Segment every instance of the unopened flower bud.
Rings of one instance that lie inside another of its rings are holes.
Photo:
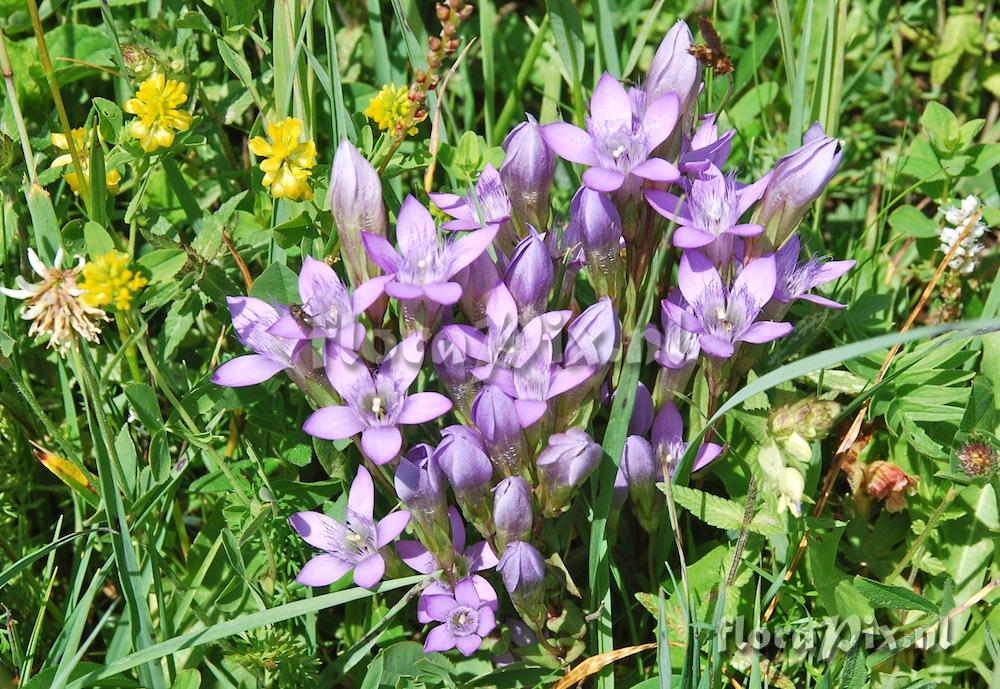
[[[366,232],[385,237],[387,221],[382,198],[381,181],[375,169],[349,141],[345,140],[339,145],[333,161],[330,184],[330,200],[331,210],[341,244],[341,253],[353,285],[357,286],[369,278],[379,274],[378,268],[369,260],[362,244],[361,233]]]
[[[431,52],[436,53],[440,51],[441,47],[441,40],[439,36],[432,36],[428,38],[428,45]]]
[[[491,460],[503,475],[508,476],[520,475],[522,459],[526,454],[525,439],[513,400],[495,385],[485,385],[472,405],[471,414],[473,422],[483,439],[484,447]]]
[[[533,522],[532,511],[532,496],[530,487],[525,479],[515,476],[503,480],[494,489],[494,504],[493,515],[496,532],[497,545],[501,549],[509,542],[527,539],[530,535]]]
[[[438,3],[436,6],[436,16],[440,22],[445,22],[449,20],[450,14],[450,8],[444,4]]]
[[[511,202],[513,216],[521,227],[528,225],[543,229],[547,227],[550,214],[549,195],[555,168],[555,157],[542,138],[541,129],[534,117],[528,115],[527,121],[516,126],[508,135],[503,144],[506,155],[499,172]]]
[[[624,447],[614,490],[616,505],[624,503],[626,496],[630,499],[639,524],[649,533],[654,533],[658,529],[664,498],[655,485],[663,477],[661,464],[656,458],[651,444],[643,436],[628,436]]]
[[[812,456],[812,452],[810,444],[803,436],[796,432],[794,432],[780,440],[782,447],[793,459],[804,462],[809,460]]]
[[[614,360],[620,344],[620,324],[613,304],[610,298],[604,297],[589,307],[570,323],[567,329],[567,342],[563,360],[565,366],[577,366],[586,365],[602,369]]]
[[[411,524],[417,528],[423,543],[442,563],[452,560],[454,550],[449,537],[450,524],[447,505],[445,477],[433,455],[433,448],[425,444],[420,444],[408,451],[400,460],[396,470],[394,485],[397,496],[411,512]]]
[[[521,318],[525,322],[546,311],[554,277],[552,262],[549,252],[541,238],[534,230],[530,229],[528,234],[515,248],[504,276],[504,281],[515,301]]]
[[[531,545],[522,541],[516,541],[508,544],[500,558],[497,568],[512,601],[519,614],[536,632],[542,629],[547,616],[544,586],[545,565],[541,553]]]
[[[431,358],[436,374],[445,386],[460,411],[467,417],[471,414],[471,406],[481,386],[480,382],[470,371],[478,362],[470,357],[468,349],[472,341],[464,326],[449,325],[442,328],[434,337],[431,347]]]
[[[774,480],[778,478],[785,467],[784,459],[782,454],[776,443],[773,440],[769,439],[762,444],[758,454],[758,461],[765,475]]]
[[[574,225],[573,232],[580,237],[591,276],[599,295],[618,298],[621,266],[621,252],[622,222],[619,212],[606,194],[582,187],[572,199],[570,210],[570,224]]]
[[[787,509],[797,517],[801,516],[801,503],[805,486],[804,478],[798,470],[789,467],[782,470],[777,479],[776,486],[779,494],[778,507],[779,513]]]
[[[557,433],[550,436],[548,444],[535,460],[540,482],[545,492],[545,511],[548,516],[558,514],[568,502],[572,491],[584,482],[587,477],[599,463],[603,454],[602,448],[584,431],[577,429],[571,429],[563,433]]]

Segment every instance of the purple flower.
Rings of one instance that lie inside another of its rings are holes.
[[[488,252],[484,252],[455,276],[455,281],[459,283],[462,289],[462,295],[460,301],[460,306],[469,323],[481,323],[484,317],[487,301],[491,293],[502,281],[500,274],[496,265]]]
[[[683,423],[679,411],[671,401],[666,401],[654,420],[652,427],[652,445],[658,459],[660,468],[659,476],[662,480],[662,466],[666,465],[669,469],[671,476],[675,472],[679,461],[684,455],[687,449],[687,445],[683,440]],[[713,443],[704,443],[698,448],[692,468],[692,472],[699,471],[717,458],[721,454],[723,449],[720,445]]]
[[[596,191],[611,192],[624,188],[631,195],[647,180],[655,182],[672,182],[680,176],[677,169],[667,161],[649,156],[673,132],[680,110],[680,99],[676,93],[670,93],[648,101],[640,118],[634,114],[631,99],[622,85],[611,74],[605,73],[598,82],[592,97],[586,131],[568,123],[560,122],[542,126],[542,135],[549,147],[564,159],[589,166],[583,176],[584,185]]]
[[[242,343],[255,353],[233,358],[221,365],[213,374],[212,381],[217,385],[231,387],[241,387],[253,385],[268,380],[280,371],[298,366],[308,353],[307,342],[278,336],[270,332],[270,328],[289,312],[288,307],[281,305],[273,306],[255,297],[228,297],[227,301],[234,329]]]
[[[381,181],[375,169],[349,141],[345,140],[340,143],[334,158],[331,173],[329,192],[331,210],[341,244],[341,250],[352,284],[359,285],[366,279],[377,274],[377,268],[367,260],[362,248],[361,232],[369,233],[385,237],[386,231],[386,214],[382,199]]]
[[[675,289],[661,304],[661,316],[662,332],[652,324],[646,327],[645,340],[655,347],[654,359],[661,367],[656,379],[656,389],[658,398],[663,400],[669,393],[683,391],[692,373],[701,351],[698,334],[684,329],[670,318],[668,305],[675,307],[693,315],[691,310],[680,291]]]
[[[733,176],[723,174],[715,165],[710,165],[702,175],[690,181],[687,197],[683,201],[675,195],[660,190],[648,190],[644,193],[651,206],[660,214],[678,223],[672,237],[673,245],[686,249],[706,247],[723,238],[729,239],[730,245],[722,247],[727,258],[731,253],[731,236],[748,237],[760,235],[764,226],[753,224],[739,224],[739,218],[763,194],[763,184],[755,184],[739,189]]]
[[[496,592],[486,579],[476,573],[497,566],[498,559],[486,541],[481,541],[465,548],[466,534],[465,527],[456,508],[449,508],[448,513],[451,527],[452,545],[456,560],[460,560],[460,569],[469,573],[479,593],[480,599],[495,612],[499,606]],[[422,574],[430,574],[443,567],[420,541],[402,540],[396,543],[396,550],[400,557],[409,567]],[[446,593],[452,591],[442,580],[430,584],[425,593],[442,592]],[[417,619],[422,623],[428,623],[430,619],[418,604]]]
[[[675,93],[680,99],[680,110],[687,113],[700,90],[701,84],[701,66],[697,59],[688,52],[694,40],[685,21],[678,20],[666,35],[658,47],[649,68],[645,88],[646,99],[652,101],[668,93]]]
[[[607,195],[593,190],[587,187],[581,187],[573,197],[570,207],[570,231],[579,237],[584,250],[589,255],[594,254],[607,259],[599,262],[609,264],[604,269],[609,271],[611,263],[619,256],[622,239],[622,221],[618,210]]]
[[[809,292],[814,288],[837,279],[843,275],[855,265],[855,260],[832,261],[827,262],[817,258],[810,258],[803,262],[799,263],[800,241],[794,233],[780,249],[775,253],[777,278],[774,299],[783,304],[788,304],[798,299],[802,299],[828,308],[841,309],[846,305]]]
[[[442,227],[447,230],[473,230],[482,227],[491,228],[496,232],[502,224],[511,219],[511,202],[504,187],[500,174],[492,165],[487,164],[481,173],[476,185],[475,194],[465,197],[447,193],[430,193],[430,198],[437,207],[455,219],[445,223]]]
[[[527,452],[522,426],[517,414],[514,401],[499,388],[493,385],[485,385],[472,405],[472,420],[483,439],[484,447],[494,465],[499,468],[501,473],[507,476],[519,474],[521,464]]]
[[[467,326],[455,325],[447,325],[440,329],[432,341],[431,354],[432,362],[437,376],[445,386],[463,414],[469,415],[471,406],[481,386],[481,381],[473,374],[472,369],[480,365],[480,362],[472,357],[468,350],[469,346],[480,346],[478,339],[469,336]]]
[[[542,238],[529,226],[527,236],[515,247],[504,275],[504,282],[518,306],[522,320],[527,320],[546,312],[554,278],[552,259]]]
[[[628,430],[628,435],[644,435],[648,433],[652,425],[653,419],[655,415],[655,410],[651,394],[646,386],[642,382],[638,382],[637,388]]]
[[[497,566],[499,572],[510,597],[521,617],[537,630],[541,628],[547,614],[545,603],[545,566],[542,556],[536,548],[523,541],[515,541],[507,544]]]
[[[840,140],[826,136],[818,121],[808,129],[803,138],[803,145],[794,151],[779,159],[771,175],[754,220],[768,227],[768,236],[774,246],[780,246],[804,215],[809,205],[820,196],[840,165],[843,154],[843,146]]]
[[[563,357],[564,366],[573,367],[586,365],[599,370],[608,365],[615,357],[619,348],[621,336],[621,326],[610,298],[604,297],[586,309],[570,323],[566,330],[567,341]]]
[[[543,139],[541,128],[535,119],[529,114],[526,121],[519,124],[510,132],[503,143],[506,155],[500,170],[500,175],[509,195],[514,217],[522,227],[530,224],[539,228],[546,228],[549,216],[549,194],[555,167],[555,158]]]
[[[445,492],[446,488],[445,477],[435,457],[433,448],[425,444],[420,444],[405,454],[400,460],[395,472],[394,483],[396,494],[419,523],[429,525],[438,519],[443,523],[447,518],[447,506]]]
[[[387,545],[401,533],[410,520],[410,513],[405,511],[392,512],[376,523],[373,518],[374,488],[371,476],[364,467],[359,467],[349,493],[344,522],[336,521],[320,513],[308,511],[296,513],[290,517],[290,524],[306,542],[324,552],[315,556],[302,568],[295,580],[302,584],[315,587],[330,585],[353,568],[355,585],[371,589],[382,579],[386,565],[378,549]]]
[[[447,477],[456,495],[460,499],[464,496],[482,498],[491,487],[493,468],[474,431],[464,426],[452,426],[442,432],[444,437],[435,452],[436,462]]]
[[[603,455],[603,449],[585,432],[578,429],[570,429],[565,432],[552,434],[549,438],[547,446],[541,452],[535,461],[540,483],[545,491],[545,509],[547,514],[557,514],[569,500],[573,490],[580,486],[599,463]]]
[[[626,497],[631,497],[636,507],[637,516],[644,527],[656,513],[656,503],[661,499],[655,486],[656,482],[662,480],[662,469],[655,457],[650,442],[640,435],[629,435],[626,439],[614,486],[614,502],[620,505],[625,502]]]
[[[678,273],[679,289],[692,308],[693,314],[668,301],[664,303],[671,320],[690,332],[698,334],[700,347],[710,356],[726,359],[734,354],[736,342],[765,343],[788,334],[792,329],[791,324],[768,321],[755,321],[774,293],[776,277],[774,256],[770,255],[751,260],[740,272],[731,288],[724,285],[717,269],[706,257],[697,251],[689,250],[682,257]]]
[[[424,423],[447,413],[453,404],[446,396],[432,392],[408,394],[408,389],[419,372],[423,357],[423,342],[419,335],[411,335],[389,351],[377,372],[372,373],[354,353],[332,348],[328,341],[326,362],[328,378],[345,404],[324,407],[314,412],[303,425],[303,430],[310,435],[329,440],[344,439],[361,433],[361,451],[376,464],[384,464],[395,458],[402,448],[402,437],[398,425]]]
[[[388,295],[404,301],[425,299],[438,304],[449,305],[458,302],[462,292],[461,286],[451,280],[457,273],[470,264],[485,251],[496,235],[496,227],[480,229],[466,234],[454,241],[442,241],[439,237],[430,213],[412,196],[408,196],[401,207],[397,220],[396,235],[399,251],[393,248],[385,238],[371,233],[363,233],[362,237],[369,256],[393,279],[386,283],[384,289]]]
[[[496,625],[494,611],[482,601],[473,581],[467,578],[460,581],[455,585],[454,595],[424,593],[421,597],[424,611],[430,619],[442,623],[427,634],[424,645],[424,652],[442,652],[457,648],[467,657],[472,655],[481,645],[484,637],[492,631]]]
[[[381,294],[385,284],[390,278],[383,276],[373,278],[360,285],[351,296],[334,270],[324,262],[306,255],[298,282],[304,317],[288,313],[283,316],[270,327],[268,332],[281,337],[304,340],[322,337],[334,340],[340,347],[356,350],[361,347],[365,333],[364,328],[355,321]]]
[[[497,544],[499,548],[503,548],[505,544],[511,541],[523,540],[529,537],[533,523],[532,508],[532,495],[531,488],[525,479],[518,476],[512,476],[501,481],[494,489],[494,506],[493,515],[496,528]]]
[[[735,135],[735,130],[728,131],[720,137],[718,133],[715,113],[709,113],[701,117],[701,121],[691,137],[682,137],[680,154],[678,166],[682,174],[695,175],[705,172],[711,165],[721,170],[724,168],[729,155],[732,141]]]

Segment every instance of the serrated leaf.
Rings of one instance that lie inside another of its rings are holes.
[[[916,610],[936,614],[940,613],[938,607],[930,601],[909,589],[901,587],[893,586],[855,575],[854,584],[858,591],[877,608],[901,610]]]
[[[675,503],[709,525],[726,530],[737,530],[742,527],[745,508],[742,504],[696,489],[674,485],[672,491]],[[786,533],[785,525],[775,515],[764,512],[758,512],[747,526],[746,530],[763,535],[777,535]],[[658,484],[661,490],[665,489],[664,484]]]
[[[254,281],[250,291],[250,295],[272,304],[278,303],[287,305],[299,302],[298,281],[297,275],[285,265],[278,263],[274,263],[267,267]]]

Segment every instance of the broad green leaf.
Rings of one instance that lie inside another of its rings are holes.
[[[272,304],[291,304],[300,302],[298,288],[298,276],[290,269],[281,263],[273,263],[264,270],[254,281],[250,291],[250,295]]]
[[[859,576],[855,576],[854,581],[857,590],[878,608],[898,610],[916,610],[935,614],[939,613],[938,607],[929,600],[907,588],[889,585]]]

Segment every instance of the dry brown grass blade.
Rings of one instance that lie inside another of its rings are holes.
[[[604,667],[621,659],[646,650],[650,650],[656,647],[656,642],[649,643],[617,649],[601,654],[589,657],[574,667],[555,684],[551,689],[566,689],[582,682],[589,677],[601,671]]]

